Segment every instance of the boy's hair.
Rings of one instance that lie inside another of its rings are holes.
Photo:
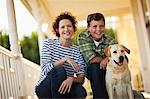
[[[88,15],[87,20],[87,26],[89,27],[90,26],[90,22],[93,20],[97,21],[102,20],[104,21],[104,25],[105,23],[105,19],[103,14],[99,13],[95,13]]]

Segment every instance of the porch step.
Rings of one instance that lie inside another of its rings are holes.
[[[145,98],[146,99],[150,99],[150,92],[142,92],[142,93]]]

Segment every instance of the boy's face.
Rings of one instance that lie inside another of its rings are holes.
[[[99,20],[99,21],[92,20],[90,23],[90,27],[89,25],[88,29],[91,34],[91,35],[95,41],[100,41],[103,35],[105,29],[105,25],[103,20]]]

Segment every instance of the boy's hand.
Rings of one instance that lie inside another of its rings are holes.
[[[109,61],[109,57],[107,57],[103,59],[102,60],[100,63],[100,69],[106,69],[107,64]]]

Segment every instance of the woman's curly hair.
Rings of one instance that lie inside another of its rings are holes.
[[[64,19],[66,19],[70,20],[73,26],[74,31],[78,30],[77,29],[76,25],[77,23],[77,22],[74,16],[71,16],[73,15],[69,12],[65,12],[61,13],[58,17],[57,15],[56,19],[53,24],[53,30],[57,37],[60,37],[60,35],[58,31],[59,27],[59,22]]]

